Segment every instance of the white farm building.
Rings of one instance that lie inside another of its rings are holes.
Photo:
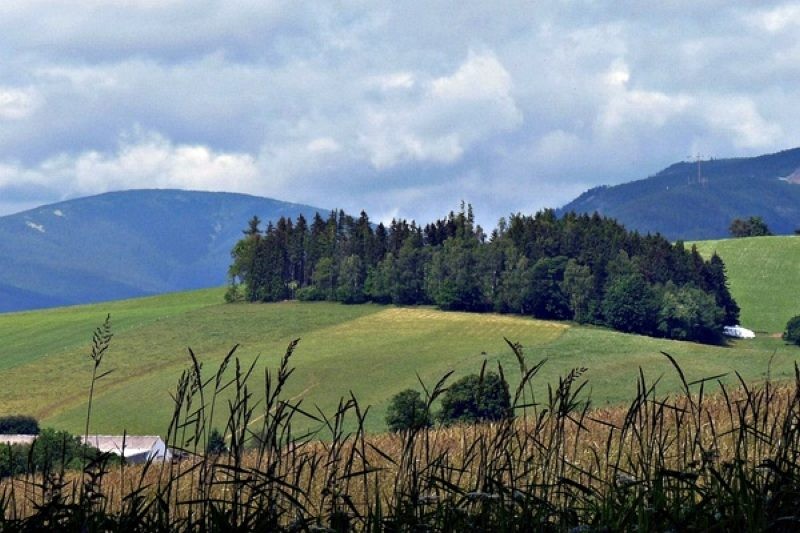
[[[105,453],[112,453],[124,457],[130,463],[143,463],[150,460],[159,461],[172,459],[172,453],[160,436],[119,436],[95,435],[87,438],[80,437],[81,441]],[[0,444],[23,444],[28,445],[34,442],[38,435],[8,434],[0,436]]]
[[[734,326],[723,326],[723,335],[730,337],[746,339],[750,339],[755,338],[755,334],[753,331],[738,325]]]
[[[15,445],[28,445],[32,443],[37,437],[37,435],[29,434],[4,434],[0,436],[0,444]]]
[[[160,436],[119,436],[95,435],[87,438],[81,437],[83,442],[103,452],[111,453],[122,456],[130,463],[142,463],[151,460],[172,460],[172,454]]]

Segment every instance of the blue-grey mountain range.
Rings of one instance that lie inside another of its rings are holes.
[[[774,234],[789,234],[800,227],[800,147],[776,153],[748,158],[735,158],[676,163],[648,178],[614,186],[602,186],[591,189],[563,207],[558,212],[598,213],[615,219],[630,229],[645,233],[659,233],[671,239],[696,240],[729,237],[729,225],[736,218],[762,217]]]
[[[231,249],[254,214],[265,221],[302,214],[310,219],[316,211],[326,215],[327,209],[242,194],[173,190],[130,190],[70,200],[0,217],[0,312],[85,303],[221,285],[225,284]],[[775,234],[788,234],[800,228],[800,148],[763,156],[676,163],[650,177],[620,185],[595,187],[556,211],[561,214],[570,211],[592,213],[596,211],[642,233],[660,233],[671,239],[695,240],[726,237],[732,219],[761,216]]]
[[[296,217],[300,214],[310,218],[317,210],[324,215],[328,210],[242,194],[202,192],[175,190],[132,190],[104,194],[56,203],[0,218],[0,312],[102,301],[221,285],[225,283],[232,245],[240,239],[249,219],[256,215],[266,222],[284,216]]]

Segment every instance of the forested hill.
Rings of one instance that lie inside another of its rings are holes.
[[[373,302],[403,304],[434,304],[445,310],[494,311],[601,324],[623,331],[678,339],[718,342],[723,326],[738,322],[739,308],[728,291],[724,265],[715,254],[706,262],[695,249],[686,250],[681,242],[674,245],[659,235],[642,236],[598,215],[569,215],[559,218],[549,209],[530,216],[515,214],[488,235],[474,221],[471,207],[422,227],[413,222],[395,220],[387,227],[379,223],[374,230],[365,211],[357,219],[342,212],[331,212],[326,220],[317,213],[311,220],[282,218],[262,229],[258,217],[252,218],[246,235],[234,246],[231,272],[235,282],[226,293],[226,300],[275,301],[291,298],[306,300],[334,300],[346,303]]]
[[[312,215],[318,208],[241,194],[167,190],[133,190],[105,194],[57,203],[0,218],[0,312],[115,299],[225,284],[231,246],[242,236],[243,222],[255,214],[266,219],[276,219],[282,216]]]
[[[728,227],[733,219],[760,215],[775,234],[792,234],[800,225],[800,147],[772,154],[749,158],[704,160],[699,162],[699,180],[697,162],[676,163],[646,179],[609,187],[604,186],[591,189],[563,207],[558,212],[599,213],[617,220],[629,229],[643,232],[659,232],[671,239],[695,240],[728,237]]]

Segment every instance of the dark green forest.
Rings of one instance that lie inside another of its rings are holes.
[[[423,227],[407,220],[393,220],[389,225],[373,224],[363,210],[357,219],[338,209],[324,218],[317,212],[310,222],[302,216],[281,219],[262,230],[259,218],[254,216],[231,253],[229,301],[330,300],[353,304],[368,301],[404,305],[433,304],[444,310],[513,313],[542,318],[604,325],[626,332],[711,343],[720,341],[721,326],[737,324],[740,309],[728,291],[724,262],[716,255],[706,262],[694,248],[687,250],[681,241],[673,244],[658,234],[641,235],[627,230],[614,220],[595,215],[568,213],[560,217],[552,210],[543,210],[532,216],[513,213],[488,234],[475,222],[471,206],[462,206],[460,210]]]

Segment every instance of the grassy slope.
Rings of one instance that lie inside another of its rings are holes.
[[[774,333],[783,331],[789,318],[800,313],[800,236],[774,236],[697,242],[698,249],[706,258],[716,250],[725,263],[729,275],[731,292],[742,308],[741,321],[743,326],[762,332]]]
[[[319,405],[327,415],[333,412],[339,397],[351,390],[362,403],[374,406],[367,425],[373,430],[381,430],[387,400],[402,388],[417,387],[415,371],[430,385],[451,368],[459,375],[478,371],[484,358],[502,362],[513,385],[516,363],[502,337],[523,343],[530,361],[549,358],[538,381],[543,387],[573,367],[587,366],[595,403],[616,403],[632,397],[639,366],[652,378],[664,375],[663,390],[677,390],[677,378],[660,351],[667,351],[677,358],[691,379],[738,370],[749,380],[763,376],[774,352],[773,374],[788,376],[799,352],[776,339],[764,338],[727,347],[712,347],[626,335],[601,329],[546,322],[520,317],[439,312],[428,308],[401,308],[373,305],[351,306],[329,303],[286,303],[262,305],[222,305],[222,290],[207,290],[81,307],[0,315],[0,368],[5,386],[0,389],[0,413],[25,412],[39,417],[45,424],[81,432],[91,365],[86,355],[93,328],[110,312],[116,334],[104,366],[115,371],[101,382],[96,398],[92,429],[99,432],[164,433],[171,408],[168,392],[173,390],[178,376],[188,363],[186,347],[191,346],[211,372],[234,343],[242,343],[239,352],[247,363],[260,354],[260,366],[274,367],[291,338],[303,338],[293,360],[297,368],[287,393],[304,400],[307,407]],[[253,383],[256,393],[261,385],[260,369]]]

